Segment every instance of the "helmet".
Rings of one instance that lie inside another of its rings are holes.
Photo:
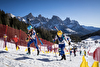
[[[30,24],[27,28],[29,30],[33,28]]]
[[[60,36],[62,35],[62,31],[61,30],[57,32],[57,35]]]

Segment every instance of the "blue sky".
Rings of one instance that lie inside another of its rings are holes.
[[[64,19],[65,21],[66,17],[70,17],[71,20],[75,20],[79,22],[79,24],[83,25],[90,26],[100,27],[100,0],[0,0],[0,9],[6,12],[7,13],[11,13],[16,16],[20,16],[22,17],[30,13],[31,12],[35,17],[39,15],[40,14],[45,17],[51,19],[53,15],[59,16],[63,21]]]

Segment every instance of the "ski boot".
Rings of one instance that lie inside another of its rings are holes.
[[[63,59],[66,60],[66,59],[65,55],[64,53],[61,59],[62,61]]]
[[[28,52],[26,54],[30,55],[31,54],[30,49],[31,48],[28,48]]]
[[[60,52],[59,55],[60,57]]]
[[[61,56],[61,60],[65,59],[64,58],[64,56]]]
[[[63,58],[64,56],[64,60],[66,60],[66,57],[64,53]]]
[[[39,55],[39,50],[37,50],[37,55]]]

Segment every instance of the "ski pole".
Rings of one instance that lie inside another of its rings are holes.
[[[54,39],[53,41],[54,47],[55,56],[57,61],[58,61],[56,52],[56,48],[54,43]]]
[[[55,26],[54,28],[58,31],[59,31]]]
[[[70,46],[69,44],[69,48],[70,56],[70,62],[71,60],[71,54],[70,50]]]

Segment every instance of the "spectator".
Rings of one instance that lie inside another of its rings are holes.
[[[18,46],[18,49],[20,49],[18,45],[18,42],[19,38],[17,36],[16,34],[14,38],[12,38],[16,46],[16,50]]]
[[[6,41],[7,43],[7,37],[5,33],[3,37],[4,39],[4,44],[5,48],[7,44]]]

